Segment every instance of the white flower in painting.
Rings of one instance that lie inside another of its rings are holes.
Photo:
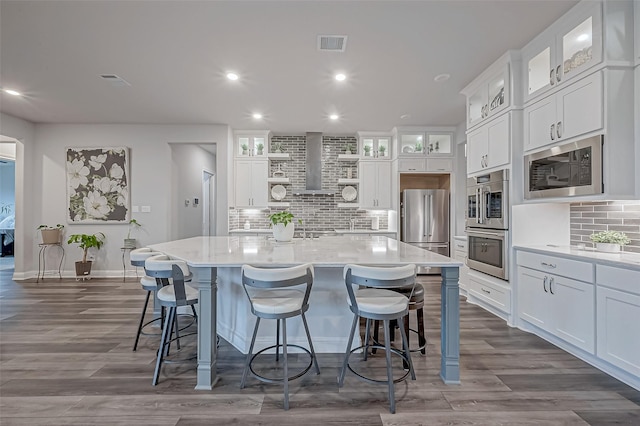
[[[89,218],[103,218],[110,212],[110,208],[108,204],[107,198],[98,191],[91,191],[83,198],[83,202],[86,213]]]
[[[117,205],[121,206],[125,206],[128,196],[128,189],[122,186],[118,186],[116,190],[117,190],[118,195],[116,199],[116,201]]]
[[[94,179],[93,184],[94,189],[103,193],[109,193],[114,191],[117,186],[117,182],[112,180],[108,177],[98,178]]]
[[[100,169],[105,161],[106,161],[107,155],[108,154],[101,154],[97,156],[91,156],[89,162],[90,165],[96,170]]]
[[[81,185],[83,186],[87,185],[88,181],[87,177],[90,172],[88,167],[81,161],[75,158],[72,162],[67,162],[67,166],[69,183],[70,187],[74,189]]]
[[[109,173],[110,177],[114,179],[122,179],[124,176],[124,170],[118,164],[114,163],[111,167]]]

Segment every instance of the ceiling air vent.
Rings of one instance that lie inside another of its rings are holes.
[[[100,76],[103,80],[108,82],[111,86],[116,87],[130,86],[130,83],[118,76],[113,74],[102,74],[104,75],[100,75]]]
[[[344,52],[346,48],[347,36],[341,35],[319,35],[318,38],[318,50],[323,51]]]

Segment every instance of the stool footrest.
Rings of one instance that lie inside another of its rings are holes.
[[[253,368],[253,362],[257,356],[271,349],[278,348],[284,346],[281,344],[279,345],[273,345],[265,348],[255,353],[251,358],[249,365],[249,369],[254,376],[259,380],[266,383],[279,383],[284,382],[284,377],[275,378],[263,376],[255,372]],[[298,345],[292,344],[286,344],[287,348],[292,347],[300,349],[305,352],[309,355],[309,362],[307,366],[299,372],[294,375],[289,376],[287,379],[289,381],[294,380],[302,376],[309,371],[313,364],[314,357],[311,353],[309,349]],[[292,355],[290,352],[288,355]]]
[[[387,384],[389,380],[378,380],[367,377],[355,371],[348,361],[347,367],[352,373],[362,380],[369,383],[376,384]],[[390,348],[390,352],[402,358],[403,363],[408,363],[408,359],[403,352],[395,348]],[[410,370],[407,369],[403,375],[399,378],[393,380],[393,383],[397,383],[405,380],[410,373]],[[386,349],[384,345],[376,344],[368,345],[369,348],[374,348],[384,350]],[[359,351],[365,349],[365,345],[352,349],[350,352],[349,359],[354,352]]]

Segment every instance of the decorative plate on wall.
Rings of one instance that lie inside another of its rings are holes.
[[[280,185],[276,185],[272,187],[271,194],[273,198],[274,199],[278,201],[279,201],[285,198],[286,194],[286,189],[284,186]]]
[[[352,186],[345,186],[342,191],[342,196],[344,200],[348,201],[352,201],[356,199],[357,195],[357,190]]]

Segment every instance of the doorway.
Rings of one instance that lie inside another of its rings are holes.
[[[0,270],[11,269],[15,268],[14,256],[15,222],[15,193],[16,147],[16,139],[0,136]]]
[[[203,169],[202,192],[202,236],[216,236],[216,208],[215,203],[216,199],[215,194],[215,173]]]

